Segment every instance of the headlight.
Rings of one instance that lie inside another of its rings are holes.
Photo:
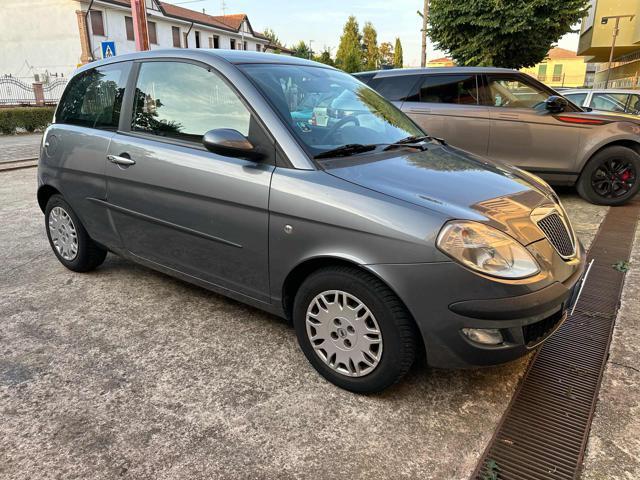
[[[437,242],[438,248],[453,259],[474,270],[493,276],[512,279],[517,279],[531,276],[539,272],[539,267],[535,260],[525,247],[511,237],[493,228],[483,224],[471,221],[453,221],[446,224],[438,235]]]

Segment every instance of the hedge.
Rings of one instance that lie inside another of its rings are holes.
[[[31,132],[44,129],[51,123],[55,108],[53,107],[14,107],[10,108],[0,108],[0,132],[4,134],[14,134],[18,128]]]

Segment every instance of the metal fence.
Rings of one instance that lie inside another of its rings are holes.
[[[13,77],[8,76],[0,77],[0,106],[19,106],[42,105],[54,105],[58,103],[63,92],[67,82],[67,78],[59,78],[47,83],[43,83],[39,82],[29,83]]]

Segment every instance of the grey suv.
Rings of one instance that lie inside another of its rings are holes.
[[[407,69],[360,73],[355,75],[397,105],[431,135],[442,138],[452,145],[495,161],[510,163],[535,173],[551,183],[559,185],[576,185],[579,195],[593,203],[617,206],[631,199],[640,189],[640,119],[585,111],[535,79],[523,73],[507,69],[493,68],[452,67],[448,68]]]
[[[425,352],[429,364],[442,367],[461,367],[499,363],[519,357],[544,341],[565,320],[584,270],[583,251],[556,196],[543,181],[515,168],[496,166],[429,137],[396,107],[350,75],[314,62],[277,55],[233,51],[161,50],[117,57],[83,66],[71,79],[43,139],[38,175],[38,201],[45,215],[46,231],[55,256],[68,268],[82,273],[102,264],[108,251],[291,320],[303,352],[320,374],[341,387],[362,393],[384,389],[406,374],[418,352]]]

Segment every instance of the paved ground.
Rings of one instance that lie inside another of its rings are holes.
[[[583,477],[586,480],[635,480],[640,478],[640,303],[640,227],[636,233],[630,271],[626,275],[622,302],[616,322],[614,334],[593,423],[588,446]]]
[[[360,396],[342,391],[322,380],[307,363],[296,344],[292,329],[275,317],[109,255],[104,265],[92,274],[75,274],[63,268],[51,253],[44,234],[43,217],[35,202],[35,169],[0,173],[0,322],[0,478],[44,478],[257,478],[375,478],[467,479],[502,414],[528,359],[495,368],[459,372],[428,369],[419,364],[401,384],[380,395]],[[569,191],[562,196],[581,238],[588,245],[607,209],[585,204]]]
[[[42,137],[40,132],[35,134],[4,135],[0,135],[0,163],[37,158],[39,152],[39,148]]]

